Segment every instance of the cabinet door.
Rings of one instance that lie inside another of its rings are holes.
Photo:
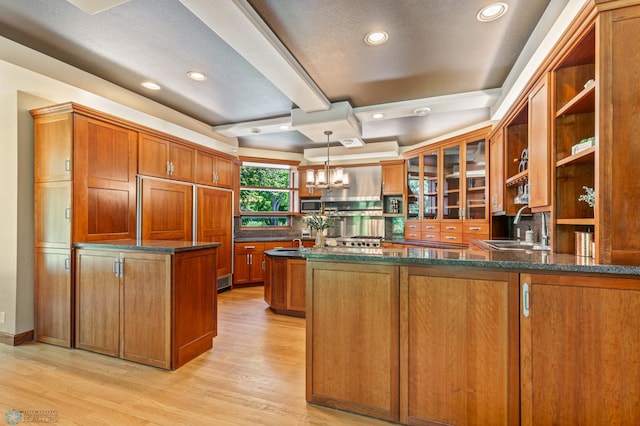
[[[142,181],[142,239],[177,240],[187,241],[192,240],[193,187],[189,185],[146,179]]]
[[[421,209],[422,187],[421,181],[422,177],[421,168],[420,169],[421,161],[420,157],[412,157],[407,160],[407,184],[408,188],[407,199],[407,220],[419,220],[421,217]]]
[[[273,302],[274,277],[273,272],[273,258],[269,256],[265,256],[265,264],[266,268],[265,272],[264,289],[264,299],[267,304],[272,308]]]
[[[120,355],[120,280],[114,265],[120,260],[118,252],[86,250],[81,249],[76,251],[75,281],[76,327],[75,333],[76,347],[116,357]]]
[[[72,210],[71,206],[72,196],[72,183],[68,181],[56,182],[36,183],[34,187],[34,210],[35,214],[34,221],[35,247],[46,247],[71,248],[71,224]]]
[[[441,215],[439,207],[439,176],[438,172],[440,165],[439,166],[440,151],[436,150],[422,155],[422,162],[422,217],[426,220],[439,220]]]
[[[549,74],[545,74],[542,80],[534,88],[529,96],[529,186],[530,184],[529,206],[533,208],[538,207],[545,207],[550,205],[550,180],[551,158],[549,126],[549,109],[548,82]]]
[[[229,188],[233,188],[233,160],[221,157],[216,157],[215,168],[215,180],[214,184],[219,187]]]
[[[73,120],[71,112],[62,114],[47,116],[39,116],[34,119],[34,179],[36,183],[71,180],[73,136]]]
[[[504,167],[505,161],[503,132],[501,128],[493,136],[490,141],[489,171],[490,196],[491,212],[494,213],[504,212],[504,190],[505,180]]]
[[[170,146],[170,158],[171,166],[170,177],[173,179],[189,182],[194,182],[195,178],[195,149],[183,145],[172,143]]]
[[[215,156],[211,153],[199,150],[195,150],[196,172],[196,183],[207,185],[214,185],[215,160]]]
[[[264,253],[262,249],[256,249],[255,251],[251,252],[250,257],[251,261],[250,266],[250,282],[257,283],[264,281],[265,268],[266,269],[264,262]]]
[[[146,175],[166,178],[170,177],[170,150],[171,142],[142,133],[139,133],[138,165],[138,173],[142,175]]]
[[[164,368],[170,368],[171,330],[171,255],[166,255],[135,253],[125,253],[122,257],[122,297],[121,308],[122,314],[121,357],[132,361]]]
[[[605,278],[570,275],[532,275],[521,275],[521,285],[528,284],[528,297],[523,293],[523,299],[529,302],[528,316],[522,307],[521,323],[521,385],[522,403],[521,412],[523,425],[561,424],[589,424],[593,425],[616,424],[636,424],[640,416],[640,334],[640,279]]]
[[[74,241],[94,241],[108,239],[136,238],[136,181],[137,159],[137,132],[77,114],[73,117],[75,121],[74,140]]]
[[[486,171],[486,142],[484,138],[465,143],[464,149],[465,155],[463,188],[464,194],[463,199],[463,217],[465,220],[480,220],[485,221],[488,217],[488,208],[487,203],[488,185]]]
[[[458,220],[462,219],[462,210],[461,175],[461,169],[463,166],[461,163],[461,146],[458,144],[453,146],[443,149],[442,169],[443,189],[442,187],[443,205],[443,213],[442,218],[446,220]]]
[[[197,240],[204,242],[219,242],[222,244],[216,249],[217,276],[220,277],[231,273],[232,253],[232,195],[231,191],[217,190],[209,188],[198,187],[197,198],[198,196],[197,233]]]
[[[407,403],[402,405],[401,422],[410,424],[503,425],[518,424],[518,355],[517,344],[512,338],[518,327],[518,274],[477,271],[457,271],[418,267],[409,269],[408,276],[401,281],[400,294],[400,314],[406,319],[401,322],[401,371],[403,375],[400,398]]]
[[[302,259],[287,259],[286,283],[287,295],[286,294],[287,302],[287,310],[302,312],[306,312],[306,260]]]
[[[250,282],[250,258],[249,256],[250,250],[245,249],[246,245],[244,244],[235,244],[234,251],[233,278],[233,284],[246,284]]]
[[[297,170],[299,170],[298,181],[299,197],[321,197],[322,193],[322,190],[315,188],[310,188],[306,186],[306,178],[307,168],[301,168]]]
[[[404,194],[404,161],[402,162],[382,165],[382,190],[383,194]]]
[[[36,248],[35,253],[34,302],[34,340],[66,347],[72,347],[72,309],[71,250]]]

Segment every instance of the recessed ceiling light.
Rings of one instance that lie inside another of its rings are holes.
[[[290,130],[291,128],[291,126],[286,124],[282,124],[284,125],[280,125],[279,128],[281,130]]]
[[[383,44],[387,42],[389,37],[388,33],[384,31],[375,31],[367,34],[364,39],[365,43],[372,46],[375,46]]]
[[[161,86],[156,83],[150,81],[146,81],[140,84],[147,89],[154,90],[160,90],[161,88]]]
[[[414,114],[420,117],[422,117],[424,116],[431,111],[431,109],[427,107],[421,107],[423,108],[418,108],[414,110]]]
[[[195,81],[205,81],[207,78],[208,77],[204,74],[200,72],[196,71],[189,71],[187,74],[189,78]]]
[[[496,3],[492,3],[482,8],[477,14],[477,20],[481,22],[489,22],[497,19],[504,15],[507,12],[508,6],[505,2],[497,2]]]
[[[375,113],[371,115],[371,118],[375,120],[379,120],[383,118],[384,118],[385,115],[382,113]]]

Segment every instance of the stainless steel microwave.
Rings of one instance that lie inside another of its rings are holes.
[[[321,213],[322,211],[322,202],[319,200],[301,200],[300,203],[300,212],[303,213]]]

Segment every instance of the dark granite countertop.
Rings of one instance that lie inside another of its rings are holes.
[[[292,241],[295,239],[300,239],[300,237],[243,237],[241,238],[234,238],[234,242],[242,243],[243,242],[263,242],[284,241]],[[315,238],[311,238],[307,237],[308,238],[302,238],[303,241],[315,241]]]
[[[427,247],[403,248],[362,248],[340,247],[313,248],[300,253],[305,258],[311,260],[321,260],[355,262],[369,262],[405,265],[442,265],[508,269],[520,272],[532,271],[595,273],[601,274],[632,275],[640,276],[640,266],[629,266],[596,264],[593,259],[575,256],[570,254],[561,254],[538,250],[514,251],[485,250],[472,245],[468,248],[455,249]]]
[[[127,250],[134,250],[152,252],[174,253],[181,252],[204,249],[213,248],[220,246],[220,242],[198,242],[184,241],[162,240],[147,240],[124,239],[120,240],[108,240],[89,242],[79,242],[74,244],[74,247],[81,248]]]
[[[268,250],[264,252],[266,255],[274,257],[298,258],[303,258],[300,250],[296,248],[284,248],[282,249],[278,249]],[[310,249],[302,249],[305,251]]]

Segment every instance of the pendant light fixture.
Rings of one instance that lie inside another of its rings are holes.
[[[321,189],[344,188],[349,187],[349,174],[340,167],[332,169],[330,167],[330,136],[333,132],[328,130],[323,132],[327,137],[327,159],[324,164],[324,168],[316,170],[312,169],[307,169],[305,182],[307,187],[311,189]]]

